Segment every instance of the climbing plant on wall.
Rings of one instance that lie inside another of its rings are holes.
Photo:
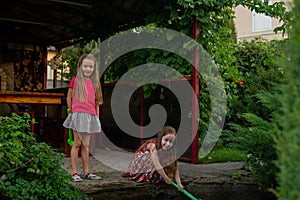
[[[147,18],[146,22],[148,26],[163,27],[178,31],[191,37],[192,35],[192,25],[195,19],[198,21],[198,26],[200,30],[200,36],[197,40],[209,54],[216,64],[220,72],[223,79],[228,97],[228,101],[229,111],[234,108],[234,103],[240,100],[240,83],[236,84],[233,80],[242,80],[242,73],[239,69],[238,52],[240,48],[236,40],[236,34],[233,21],[234,17],[234,7],[240,5],[244,6],[259,13],[264,13],[269,16],[280,19],[283,23],[282,26],[276,28],[274,32],[281,31],[284,33],[289,23],[290,14],[287,12],[283,2],[277,2],[269,6],[267,1],[256,0],[254,1],[247,0],[243,1],[233,0],[225,0],[221,1],[217,0],[200,0],[196,1],[188,0],[180,0],[176,1],[162,0],[161,5],[156,7]],[[175,68],[176,70],[184,75],[190,75],[192,68],[190,64],[186,62],[181,58],[169,52],[163,52],[151,49],[149,50],[142,50],[130,53],[125,55],[120,59],[113,63],[105,73],[106,80],[115,81],[125,72],[139,64],[148,62],[161,63]],[[210,117],[209,94],[204,81],[200,79],[200,108],[201,112],[200,127],[200,132],[205,131]]]

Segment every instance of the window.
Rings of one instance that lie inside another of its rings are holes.
[[[252,32],[256,32],[267,31],[272,30],[272,18],[263,14],[256,13],[254,10],[252,13]],[[273,1],[269,0],[269,5],[273,3],[271,2]]]

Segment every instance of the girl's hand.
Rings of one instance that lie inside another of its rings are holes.
[[[169,177],[165,177],[164,179],[167,184],[171,184],[172,182],[172,181]]]
[[[183,192],[184,188],[184,186],[180,183],[176,184],[182,189],[179,189],[179,191]]]

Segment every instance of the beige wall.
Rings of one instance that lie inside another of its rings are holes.
[[[253,28],[255,25],[254,13],[244,7],[240,6],[239,6],[235,8],[235,13],[236,17],[235,20],[237,35],[238,41],[245,40],[250,40],[254,38],[259,36],[263,37],[267,39],[281,39],[283,38],[281,33],[274,34],[273,29],[281,25],[281,23],[276,19],[272,18],[271,20],[271,24],[272,28],[269,30],[257,31],[253,31]],[[292,0],[282,0],[283,3],[284,1],[288,7],[288,2]],[[281,1],[279,0],[272,0],[272,3]],[[260,20],[255,20],[258,21]]]

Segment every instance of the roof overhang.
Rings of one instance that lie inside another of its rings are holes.
[[[83,40],[86,41],[97,38],[106,38],[119,31],[126,30],[144,24],[144,20],[151,7],[155,7],[155,1],[139,0],[128,0],[124,1],[120,0],[17,0],[5,0],[0,2],[0,42],[6,42],[37,44],[48,46],[54,46],[59,49],[79,42]]]

